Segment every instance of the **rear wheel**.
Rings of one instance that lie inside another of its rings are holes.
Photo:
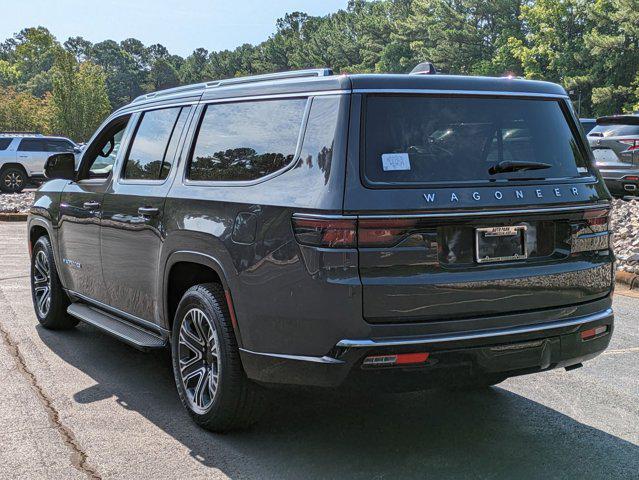
[[[52,246],[47,236],[42,236],[36,242],[33,248],[31,260],[31,286],[33,303],[36,315],[41,325],[48,329],[67,329],[76,326],[79,321],[67,314],[67,308],[70,302],[66,293],[63,289],[56,269]]]
[[[217,432],[221,432],[247,427],[256,421],[259,408],[263,402],[260,388],[248,380],[244,373],[234,332],[230,320],[223,290],[219,284],[203,284],[191,288],[183,295],[177,310],[172,332],[172,360],[175,381],[180,399],[196,423],[206,429]]]
[[[28,179],[25,170],[19,167],[5,167],[0,173],[0,189],[5,192],[10,193],[20,193],[25,187]]]

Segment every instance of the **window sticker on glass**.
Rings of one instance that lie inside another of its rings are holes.
[[[392,153],[390,154],[382,154],[382,165],[383,171],[394,171],[411,170],[411,167],[408,153]]]

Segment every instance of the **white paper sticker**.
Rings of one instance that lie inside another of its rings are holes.
[[[406,153],[392,153],[388,154],[382,154],[382,163],[383,171],[394,171],[411,170],[409,155]]]

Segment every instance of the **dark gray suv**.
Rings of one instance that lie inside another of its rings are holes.
[[[52,179],[38,190],[28,223],[33,299],[37,317],[45,328],[69,328],[82,320],[141,349],[171,347],[177,393],[197,424],[220,432],[250,424],[270,387],[284,385],[399,391],[433,387],[489,387],[509,377],[562,367],[574,369],[606,349],[613,329],[611,302],[614,272],[609,230],[610,195],[592,164],[591,154],[565,91],[555,84],[522,80],[431,75],[332,75],[329,70],[310,70],[212,82],[148,94],[110,115],[86,146],[77,172],[70,153],[49,157],[45,173]]]

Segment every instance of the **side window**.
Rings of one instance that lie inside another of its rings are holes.
[[[65,140],[47,140],[47,150],[50,152],[73,152],[73,145],[69,142]]]
[[[6,150],[9,146],[11,144],[12,140],[11,138],[0,138],[0,150]]]
[[[18,147],[18,151],[39,152],[46,152],[47,150],[46,141],[42,139],[25,138],[21,140],[21,141]]]
[[[115,120],[105,127],[85,149],[82,158],[80,169],[79,179],[104,178],[108,178],[111,173],[119,151],[124,132],[127,126],[130,116],[126,115]]]
[[[285,99],[208,105],[203,116],[193,150],[187,178],[192,180],[211,181],[246,181],[261,178],[286,166],[294,159],[300,130],[307,99]]]
[[[177,143],[180,131],[176,127],[181,120],[183,126],[186,116],[182,114],[183,108],[178,107],[148,111],[143,114],[137,128],[124,164],[123,178],[128,179],[156,180],[166,178],[170,169],[170,162],[173,158],[168,156],[169,151],[172,147],[172,153],[175,153],[176,145],[172,146],[175,131],[175,143]]]

